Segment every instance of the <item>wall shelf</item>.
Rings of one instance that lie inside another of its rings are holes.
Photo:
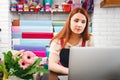
[[[22,12],[15,11],[11,11],[11,13],[15,13],[20,14],[18,13],[23,14],[51,14],[51,12],[50,11],[46,12],[47,11],[41,12],[30,12],[20,11]],[[60,13],[64,14],[62,13],[67,14],[70,12],[58,11],[54,11],[53,14],[55,13],[55,14]]]
[[[103,8],[109,8],[116,7],[120,7],[120,0],[104,0],[100,3],[100,7]]]

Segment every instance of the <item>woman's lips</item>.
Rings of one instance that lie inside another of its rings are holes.
[[[81,31],[81,29],[77,28],[76,29],[77,31]]]

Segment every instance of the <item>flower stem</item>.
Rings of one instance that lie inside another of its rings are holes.
[[[4,64],[3,71],[4,69],[3,74],[4,72],[3,76],[3,80],[6,80],[8,77],[8,73],[6,69],[5,62]]]
[[[4,73],[3,80],[6,80],[8,76],[8,75],[5,71]]]

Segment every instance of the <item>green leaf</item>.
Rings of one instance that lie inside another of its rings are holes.
[[[43,73],[48,73],[50,72],[46,69],[42,68],[37,68],[37,71]]]
[[[35,68],[31,70],[25,74],[21,75],[21,77],[23,77],[31,74],[35,74],[37,72],[45,73],[49,73],[50,72],[46,69],[42,68],[35,67],[37,68]]]
[[[8,51],[7,54],[11,59],[12,57],[12,52],[10,51]]]
[[[34,63],[32,66],[33,67],[35,67],[39,65],[42,59],[40,58],[38,58]]]
[[[9,70],[12,66],[12,61],[11,63],[12,59],[11,61],[11,56],[7,55],[8,54],[4,52],[3,55],[4,53],[4,64],[5,64],[8,71],[9,71]]]
[[[0,66],[0,72],[3,72],[4,73],[3,80],[6,80],[8,76],[8,71],[7,73],[6,67],[4,63],[1,63]]]
[[[22,74],[21,77],[25,76],[36,73],[37,72],[37,68],[33,68],[35,69],[29,70],[26,74]]]
[[[0,65],[0,72],[4,72],[4,64],[2,62]]]

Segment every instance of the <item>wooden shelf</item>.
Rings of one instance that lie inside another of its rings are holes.
[[[103,8],[109,8],[116,7],[120,7],[120,0],[104,0],[100,3],[100,7]]]

